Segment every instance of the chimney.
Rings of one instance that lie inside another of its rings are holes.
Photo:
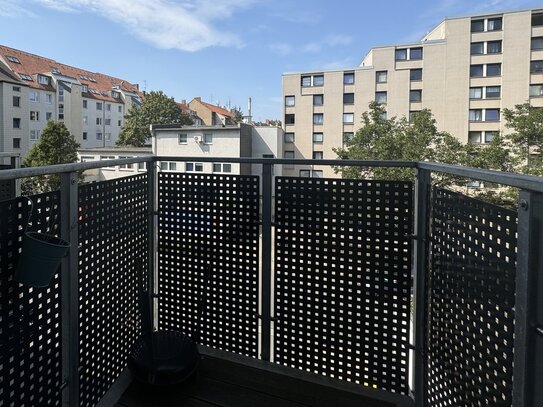
[[[182,99],[181,103],[182,105],[186,105],[187,104],[185,99]]]

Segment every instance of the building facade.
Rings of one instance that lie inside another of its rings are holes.
[[[360,126],[360,118],[372,100],[386,105],[387,117],[409,117],[426,107],[432,111],[439,129],[450,133],[463,142],[488,143],[496,133],[507,131],[500,111],[528,101],[535,106],[543,106],[543,10],[521,10],[517,11],[446,19],[416,43],[376,47],[370,50],[358,67],[351,69],[289,73],[283,75],[284,148],[283,158],[338,158],[332,148],[342,147],[344,138],[354,134]],[[335,176],[332,169],[316,165],[309,167],[284,168],[287,175],[310,176]]]
[[[95,73],[66,65],[54,60],[0,45],[0,74],[0,87],[1,97],[0,114],[2,118],[2,125],[0,129],[0,151],[18,153],[24,156],[39,139],[42,131],[48,120],[57,120],[63,122],[83,148],[105,147],[115,145],[126,113],[132,105],[141,103],[142,94],[137,84],[132,84],[124,80],[99,73]]]

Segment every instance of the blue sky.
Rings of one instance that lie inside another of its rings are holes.
[[[363,56],[372,46],[413,41],[417,40],[445,17],[490,11],[500,11],[522,8],[543,7],[543,2],[524,0],[424,0],[376,2],[357,0],[52,0],[0,0],[0,43],[9,46],[55,59],[63,63],[116,76],[137,83],[148,90],[162,90],[178,100],[199,96],[209,102],[241,106],[245,112],[248,96],[253,98],[253,115],[255,120],[281,117],[281,76],[282,72],[357,66]]]

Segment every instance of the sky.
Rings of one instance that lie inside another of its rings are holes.
[[[0,44],[51,58],[65,64],[118,77],[140,85],[141,90],[161,90],[179,101],[199,96],[205,101],[239,107],[247,114],[247,101],[250,96],[253,102],[253,120],[280,119],[282,106],[281,89],[281,75],[286,72],[355,67],[373,46],[416,41],[445,18],[476,13],[543,7],[543,1],[517,0],[394,0],[374,2],[359,0],[62,0],[0,0]]]

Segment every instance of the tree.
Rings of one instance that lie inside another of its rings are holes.
[[[42,132],[39,140],[32,148],[23,162],[23,166],[27,167],[31,167],[52,165],[77,162],[77,150],[80,145],[62,122],[48,121]],[[58,190],[60,186],[60,178],[56,175],[42,176],[24,179],[21,185],[24,195]]]
[[[386,112],[383,106],[376,102],[370,102],[369,111],[362,113],[362,126],[351,139],[345,139],[345,148],[333,149],[341,159],[366,160],[437,161],[453,164],[462,164],[466,162],[467,156],[462,144],[448,133],[438,131],[435,120],[429,109],[424,109],[413,116],[413,122],[409,123],[406,118],[386,118]],[[352,178],[361,178],[370,177],[382,179],[409,180],[414,179],[414,170],[404,168],[378,168],[340,167],[335,170],[341,173],[343,177]],[[450,183],[452,179],[443,177],[439,180],[441,184]]]
[[[233,115],[233,120],[237,123],[242,123],[244,118],[244,115],[241,108],[236,106],[237,107],[232,108],[231,111],[231,112],[234,116]]]
[[[143,146],[146,140],[151,138],[150,125],[155,124],[169,124],[192,125],[193,121],[188,114],[184,113],[179,105],[174,99],[169,97],[161,91],[150,91],[144,98],[141,106],[132,106],[125,117],[125,123],[121,130],[117,144],[120,145]]]

